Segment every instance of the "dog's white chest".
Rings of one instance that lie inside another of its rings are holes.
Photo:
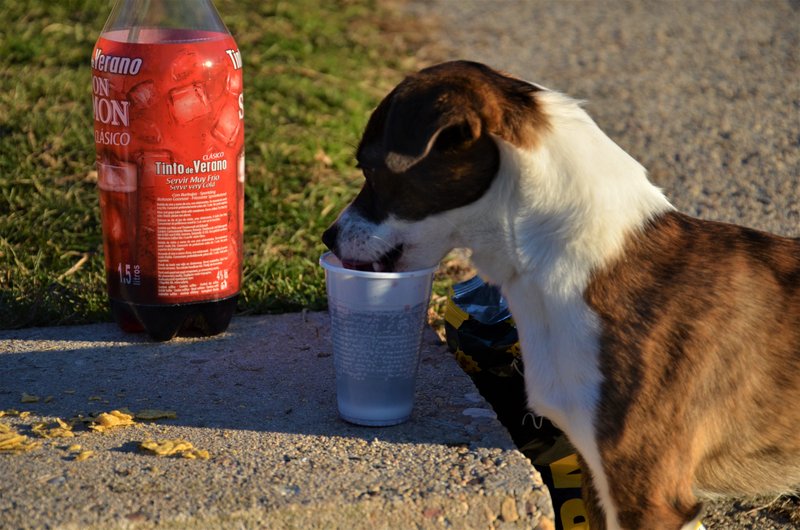
[[[596,413],[603,379],[599,366],[599,324],[596,316],[579,295],[561,296],[546,293],[533,282],[524,280],[511,280],[502,287],[518,329],[525,367],[525,383],[529,407],[539,414],[547,417],[563,430],[591,469],[599,498],[606,511],[608,528],[617,528],[616,513],[602,464],[594,430]]]
[[[531,286],[529,282],[514,282],[503,287],[519,332],[525,367],[526,388],[530,407],[540,414],[550,417],[563,429],[569,430],[570,425],[594,417],[602,380],[598,364],[598,327],[595,315],[580,298],[561,300],[545,294]]]

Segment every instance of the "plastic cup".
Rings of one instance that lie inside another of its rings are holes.
[[[320,257],[320,265],[325,269],[329,311],[331,324],[338,410],[343,419],[354,424],[370,426],[387,426],[402,423],[410,417],[414,402],[415,382],[435,267],[417,271],[395,272],[367,272],[344,268],[336,256],[329,252]]]

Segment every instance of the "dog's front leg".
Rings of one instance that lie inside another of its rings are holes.
[[[582,495],[589,521],[589,526],[590,530],[607,530],[605,513],[600,504],[597,493],[593,485],[591,471],[579,454],[579,462],[581,469],[582,476],[581,487]]]
[[[612,491],[612,496],[615,500],[619,521],[608,521],[606,512],[603,508],[594,485],[590,469],[579,455],[582,477],[581,488],[590,530],[696,530],[702,505],[696,501],[692,493],[687,489],[681,491],[675,490],[666,495],[657,482],[649,485],[633,484],[630,477],[626,477],[609,469],[608,477]],[[644,476],[650,473],[660,473],[654,469]]]

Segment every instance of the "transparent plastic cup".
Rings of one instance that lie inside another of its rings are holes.
[[[320,265],[326,270],[326,282],[331,323],[338,410],[343,419],[354,424],[370,426],[386,426],[399,424],[409,419],[413,408],[416,377],[433,276],[436,267],[415,271],[399,272],[367,272],[344,268],[336,256],[329,252],[320,257]]]

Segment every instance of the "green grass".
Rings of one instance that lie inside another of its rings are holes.
[[[353,152],[370,112],[385,93],[402,78],[406,56],[382,30],[392,15],[380,10],[372,0],[316,1],[218,0],[214,2],[237,41],[244,60],[247,170],[244,284],[239,308],[244,314],[325,308],[324,277],[316,261],[323,249],[320,234],[360,187],[360,178],[354,167]],[[25,0],[6,3],[0,37],[0,328],[110,321],[106,299],[92,130],[89,56],[112,3],[98,0]]]

